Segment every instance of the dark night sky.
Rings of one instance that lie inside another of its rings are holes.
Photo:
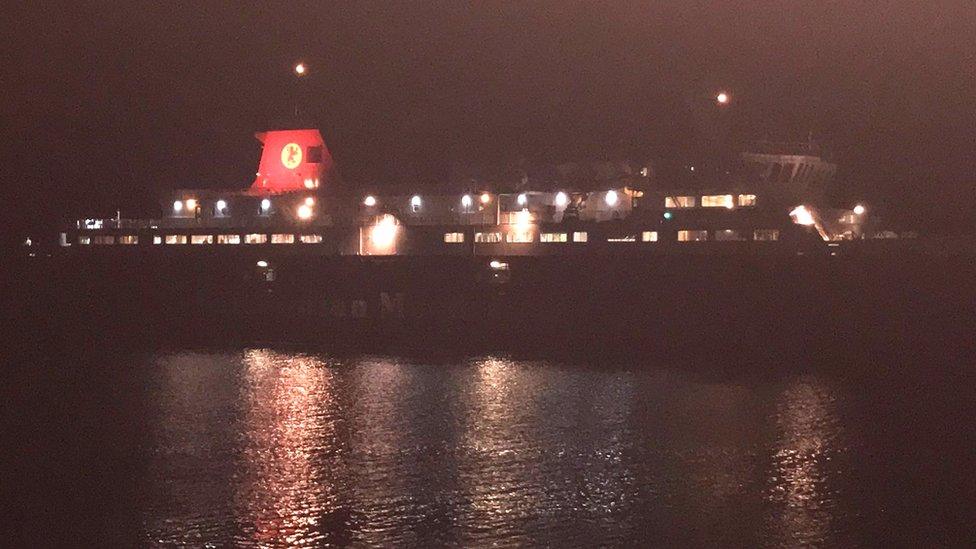
[[[276,124],[290,109],[295,86],[289,69],[297,59],[307,60],[313,71],[306,83],[311,116],[320,124],[343,173],[352,182],[375,187],[387,180],[430,182],[445,179],[452,164],[530,158],[683,158],[689,155],[697,109],[720,87],[733,90],[735,133],[750,137],[801,138],[811,132],[832,150],[841,170],[834,193],[839,200],[864,198],[893,219],[924,228],[950,221],[955,229],[970,230],[976,201],[976,1],[865,1],[497,2],[201,2],[117,2],[42,4],[3,8],[0,72],[4,215],[11,234],[74,216],[155,213],[158,191],[179,186],[245,186],[253,175],[259,149],[252,133]]]

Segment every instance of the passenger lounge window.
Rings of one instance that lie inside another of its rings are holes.
[[[691,242],[708,241],[708,232],[705,230],[679,230],[677,236],[678,242]]]
[[[322,235],[301,235],[299,240],[303,243],[308,244],[316,244],[322,242]]]
[[[191,235],[191,244],[212,244],[214,239],[213,240],[213,235]]]
[[[262,244],[267,243],[267,234],[246,234],[244,240],[246,244]]]
[[[240,235],[235,234],[231,235],[217,235],[217,244],[240,244]]]
[[[665,198],[665,207],[670,208],[692,208],[696,206],[696,196],[669,196]]]
[[[506,238],[507,242],[516,243],[527,243],[533,241],[533,234],[531,230],[515,230],[507,233]]]
[[[756,206],[756,194],[738,194],[738,206],[742,207]]]
[[[138,235],[120,235],[118,238],[118,244],[129,245],[133,245],[138,244]]]
[[[449,232],[444,234],[444,243],[464,243],[464,233],[460,232]]]
[[[754,240],[759,241],[777,241],[779,236],[779,229],[756,229],[754,232]]]
[[[587,232],[579,231],[573,233],[573,242],[584,243],[588,241],[588,236]]]
[[[115,243],[115,237],[110,235],[99,235],[92,237],[93,244],[98,245],[111,245]]]
[[[477,232],[475,235],[475,243],[497,243],[502,241],[501,233],[497,232],[486,232],[488,233]]]
[[[643,231],[641,234],[641,240],[644,242],[656,242],[658,239],[658,235],[656,231]]]
[[[731,195],[707,195],[701,197],[701,203],[702,207],[719,207],[730,208],[734,207],[733,196]]]
[[[294,234],[273,234],[271,238],[272,244],[293,244],[295,239],[294,238]]]
[[[187,244],[187,235],[166,235],[165,240],[165,244]]]
[[[541,233],[540,238],[540,242],[568,242],[567,233]]]

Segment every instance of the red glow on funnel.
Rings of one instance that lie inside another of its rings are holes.
[[[333,160],[320,132],[314,128],[300,130],[280,130],[257,133],[256,137],[264,144],[258,171],[250,191],[261,194],[270,194],[313,189],[326,184],[333,164]]]

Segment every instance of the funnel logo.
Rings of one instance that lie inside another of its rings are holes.
[[[293,169],[299,166],[302,161],[302,154],[301,147],[295,143],[289,143],[284,146],[281,152],[281,160],[283,165],[288,169]]]

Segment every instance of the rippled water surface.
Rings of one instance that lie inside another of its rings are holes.
[[[183,352],[126,358],[108,372],[88,377],[78,413],[62,410],[53,418],[65,423],[52,448],[68,455],[44,455],[38,468],[57,470],[47,489],[57,493],[61,480],[84,487],[63,495],[75,504],[97,506],[76,525],[83,533],[124,537],[145,545],[236,546],[573,546],[650,544],[743,546],[872,545],[885,541],[955,543],[969,539],[973,486],[971,391],[950,379],[927,383],[813,374],[766,376],[697,375],[645,365],[583,365],[489,357],[434,362],[381,357],[343,358],[259,349],[236,352]]]

